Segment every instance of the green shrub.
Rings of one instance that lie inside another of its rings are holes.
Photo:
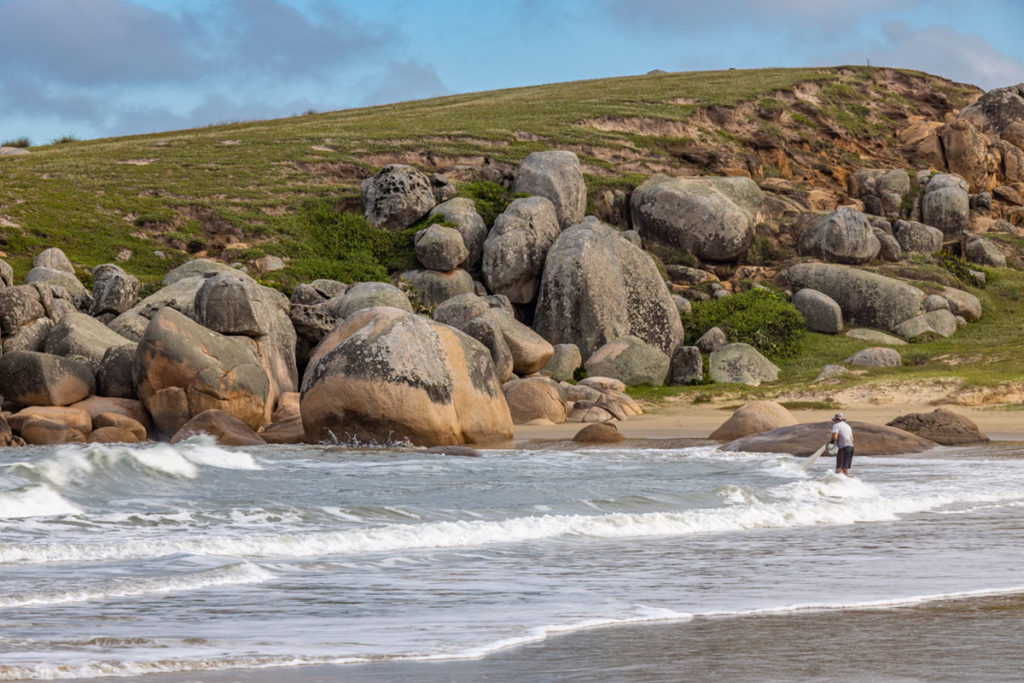
[[[772,357],[792,357],[798,353],[805,330],[805,319],[783,295],[767,289],[753,289],[748,291],[704,302],[694,302],[690,313],[684,317],[684,327],[687,331],[687,342],[692,343],[711,327],[719,326],[731,342],[742,342],[750,344],[766,355]]]
[[[523,194],[514,194],[500,184],[484,180],[462,183],[459,189],[458,196],[473,199],[477,211],[484,221],[486,227],[490,228],[497,216],[501,214],[515,198],[527,195]]]
[[[0,146],[8,147],[27,148],[31,146],[31,140],[27,137],[19,137],[21,138],[10,139],[0,143]]]

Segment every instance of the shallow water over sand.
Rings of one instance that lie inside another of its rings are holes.
[[[440,670],[418,662],[481,660],[479,665],[552,651],[551,670],[569,677],[601,677],[616,669],[604,658],[584,652],[598,638],[632,642],[642,650],[661,633],[693,659],[717,650],[740,658],[752,648],[733,649],[715,639],[741,638],[769,649],[791,625],[856,617],[866,639],[886,640],[892,624],[871,614],[939,614],[946,606],[1017,600],[1023,594],[1021,524],[1024,507],[1024,449],[1007,443],[966,450],[944,449],[926,458],[856,458],[853,479],[832,474],[824,458],[807,474],[803,460],[782,455],[720,454],[710,448],[487,451],[483,458],[459,458],[405,450],[357,450],[317,447],[223,449],[201,440],[183,444],[6,449],[0,455],[0,680],[184,675],[180,680],[238,680],[229,676],[314,679],[326,670],[359,679],[401,670],[419,678]],[[673,656],[660,669],[624,669],[621,677],[657,679],[680,666]],[[668,649],[647,647],[650,663]],[[923,669],[897,675],[933,679]]]

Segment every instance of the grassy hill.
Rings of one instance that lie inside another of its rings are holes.
[[[30,154],[0,159],[0,251],[22,279],[34,255],[47,246],[60,246],[77,266],[80,279],[89,285],[93,266],[117,260],[152,290],[168,269],[198,254],[244,264],[266,253],[284,257],[288,268],[263,279],[288,291],[296,282],[339,275],[338,262],[356,251],[374,267],[344,271],[372,275],[410,266],[410,233],[381,234],[338,218],[340,211],[360,211],[359,183],[389,162],[407,163],[460,180],[461,195],[508,202],[500,186],[478,180],[499,178],[532,151],[557,148],[575,150],[585,167],[592,214],[606,214],[605,190],[632,188],[651,173],[749,175],[755,179],[782,178],[795,193],[824,187],[842,198],[850,172],[861,166],[914,167],[895,143],[895,133],[913,116],[937,121],[980,95],[979,89],[918,72],[860,67],[655,74],[493,91],[266,121],[232,123],[199,129],[87,141],[70,141],[30,149]],[[972,290],[986,301],[986,316],[951,339],[915,345],[907,355],[910,366],[896,374],[922,378],[956,376],[971,384],[993,386],[1023,375],[1019,338],[1024,320],[1012,304],[1024,291],[1024,281],[1016,271],[991,272],[987,290]],[[809,381],[824,362],[839,362],[864,343],[810,334],[802,358],[783,362],[793,385]],[[936,285],[950,275],[931,264],[921,264],[913,276]]]

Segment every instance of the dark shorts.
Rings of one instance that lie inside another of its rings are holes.
[[[846,470],[851,468],[854,451],[854,446],[844,446],[837,451],[836,458],[836,469],[841,469]]]

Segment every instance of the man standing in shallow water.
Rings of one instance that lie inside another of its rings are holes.
[[[849,424],[846,422],[842,413],[836,413],[832,420],[833,424],[830,442],[837,445],[835,473],[841,472],[848,476],[850,472],[854,450],[852,430]]]

